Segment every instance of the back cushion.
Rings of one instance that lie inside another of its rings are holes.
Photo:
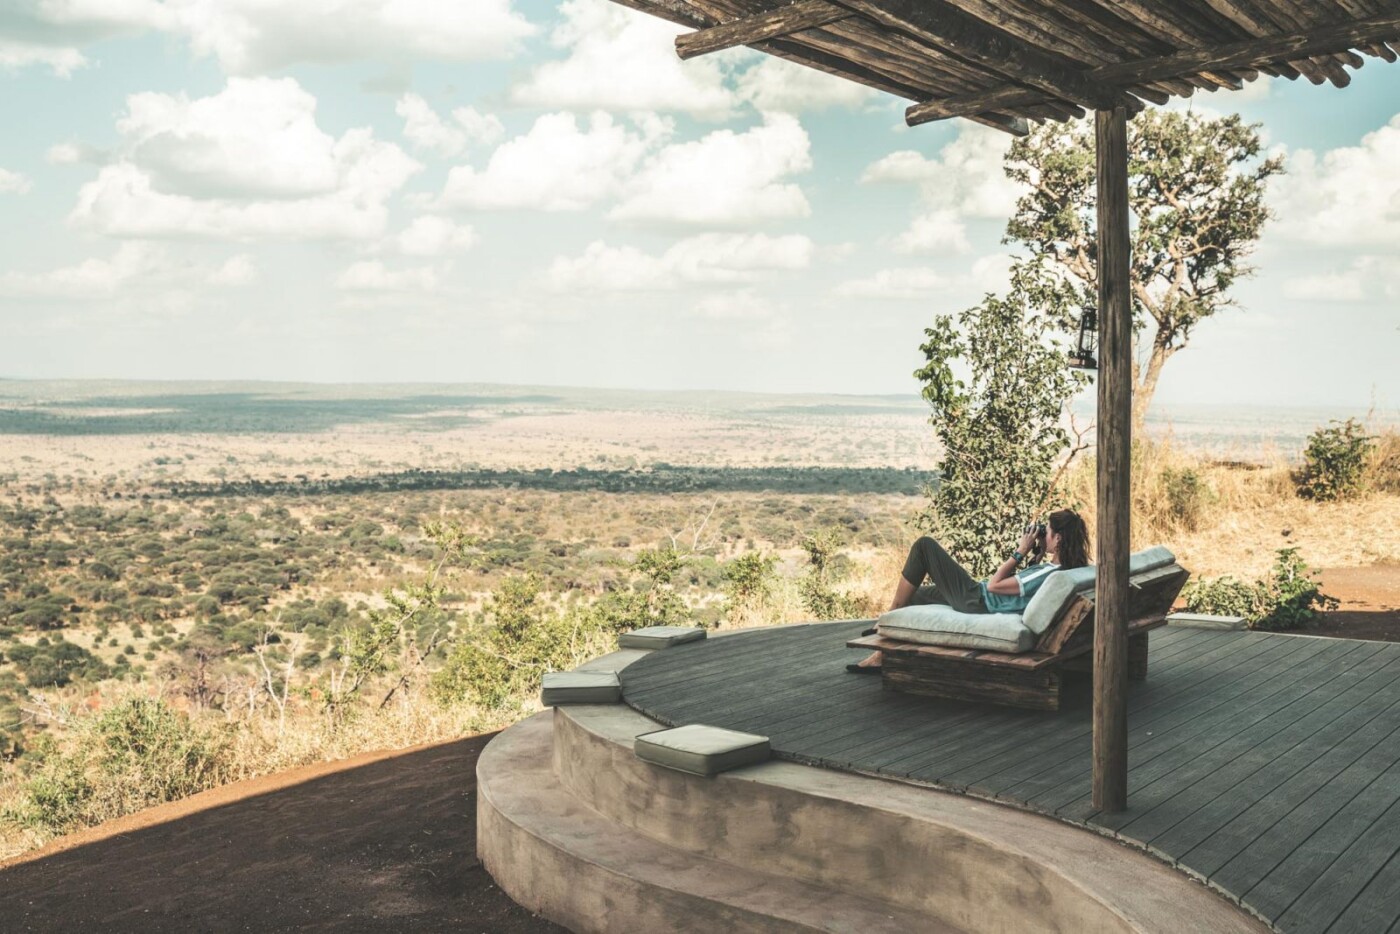
[[[1096,584],[1096,568],[1091,565],[1075,569],[1057,571],[1048,576],[1032,598],[1023,614],[1024,625],[1034,634],[1041,635],[1054,623],[1077,594],[1090,592]],[[1133,576],[1171,564],[1176,559],[1168,549],[1158,545],[1130,555],[1129,574]]]

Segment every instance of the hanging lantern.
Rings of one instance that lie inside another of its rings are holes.
[[[1082,311],[1080,319],[1077,346],[1069,352],[1069,366],[1073,368],[1088,369],[1098,369],[1096,356],[1097,348],[1097,322],[1095,309],[1087,305]]]

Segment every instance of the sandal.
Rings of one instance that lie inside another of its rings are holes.
[[[878,634],[878,627],[872,627],[867,629],[866,629],[861,632],[861,637],[866,637]]]
[[[864,665],[857,663],[848,663],[845,668],[848,672],[860,674],[879,674],[882,670],[882,666],[876,665]]]

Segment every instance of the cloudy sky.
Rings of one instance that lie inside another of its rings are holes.
[[[4,0],[0,31],[0,376],[506,382],[630,387],[912,393],[922,329],[934,313],[956,311],[1002,285],[1007,257],[999,239],[1015,193],[999,171],[1007,137],[962,121],[906,129],[902,102],[743,49],[680,63],[671,49],[676,28],[601,0],[304,0]],[[1346,92],[1301,82],[1261,82],[1238,94],[1203,94],[1189,106],[1261,120],[1270,146],[1287,154],[1290,174],[1272,184],[1273,221],[1255,258],[1259,274],[1236,290],[1244,309],[1200,326],[1192,346],[1169,364],[1157,397],[1163,401],[1400,406],[1400,67],[1370,58]]]

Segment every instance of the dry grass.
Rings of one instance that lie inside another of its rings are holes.
[[[1175,448],[1168,442],[1138,445],[1134,455],[1132,537],[1134,549],[1160,543],[1168,545],[1197,576],[1259,576],[1266,572],[1278,548],[1297,547],[1307,564],[1317,567],[1364,566],[1400,557],[1400,484],[1395,465],[1400,462],[1400,438],[1394,430],[1382,433],[1370,474],[1370,491],[1357,500],[1337,503],[1317,503],[1297,497],[1292,465],[1278,458],[1259,464],[1218,461]],[[1094,461],[1090,459],[1076,464],[1066,475],[1064,489],[1094,528]]]

